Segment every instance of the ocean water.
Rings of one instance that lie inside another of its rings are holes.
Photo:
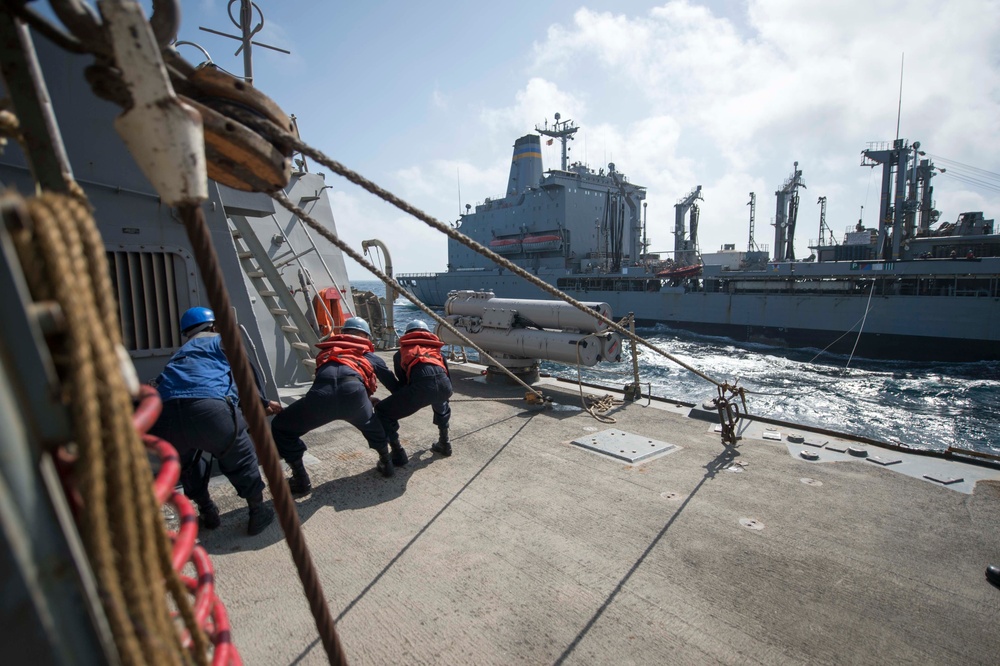
[[[1000,455],[1000,362],[952,363],[923,363],[868,360],[820,353],[820,349],[781,349],[676,331],[664,325],[637,329],[637,334],[715,380],[737,382],[748,391],[747,402],[749,413],[826,428],[916,448],[944,449],[950,446]],[[644,391],[668,399],[697,403],[717,395],[715,386],[662,356],[640,347],[640,378]],[[620,387],[632,381],[630,349],[626,343],[623,362],[579,369],[584,381]],[[393,309],[396,328],[401,332],[407,321],[429,318],[413,304],[398,298]],[[578,368],[544,361],[542,371],[576,380]],[[381,282],[354,282],[354,287],[385,295]]]

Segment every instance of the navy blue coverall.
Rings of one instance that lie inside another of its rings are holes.
[[[238,397],[230,368],[217,333],[203,332],[195,335],[177,350],[155,382],[163,402],[162,413],[150,432],[168,442],[177,449],[182,467],[180,478],[185,494],[201,508],[210,501],[208,490],[208,461],[200,452],[205,451],[215,456],[221,470],[232,484],[241,498],[247,499],[261,492],[265,486],[258,468],[258,460],[238,403]],[[260,398],[267,406],[268,400],[261,394]]]
[[[431,363],[416,363],[412,368],[408,379],[401,365],[401,353],[397,351],[393,358],[394,371],[399,387],[392,395],[380,401],[375,411],[390,442],[398,443],[399,420],[415,413],[424,407],[431,405],[433,413],[433,422],[440,430],[447,429],[450,421],[451,411],[448,401],[453,392],[451,381],[446,369]]]
[[[274,440],[280,455],[288,463],[301,460],[307,448],[301,437],[308,432],[336,420],[344,420],[357,428],[363,435],[372,449],[378,450],[387,447],[388,440],[380,422],[374,415],[373,407],[359,372],[340,363],[328,362],[319,368],[313,383],[306,395],[286,408],[272,420],[271,427]],[[397,384],[396,378],[381,358],[374,353],[368,352],[364,356],[371,364],[379,381],[391,392],[396,390]]]

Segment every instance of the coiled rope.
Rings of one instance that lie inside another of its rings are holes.
[[[35,301],[57,301],[66,319],[63,334],[50,343],[63,380],[63,398],[70,408],[78,457],[73,474],[84,508],[79,515],[81,537],[97,579],[101,598],[122,664],[206,664],[207,639],[196,623],[188,592],[172,565],[172,548],[150,480],[150,469],[146,451],[132,423],[132,400],[123,377],[117,350],[122,341],[103,243],[88,209],[76,198],[54,194],[44,194],[23,204],[22,227],[12,233],[30,290]],[[191,652],[184,649],[165,601],[170,597],[194,643]]]

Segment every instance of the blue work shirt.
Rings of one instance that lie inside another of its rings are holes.
[[[233,403],[238,402],[238,395],[229,364],[222,347],[221,338],[217,333],[201,333],[194,336],[178,349],[157,379],[157,388],[163,401],[181,398],[203,398],[230,399]]]

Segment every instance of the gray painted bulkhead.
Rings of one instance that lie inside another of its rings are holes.
[[[182,341],[176,329],[180,314],[189,307],[207,304],[207,295],[197,269],[184,228],[173,209],[163,205],[113,129],[113,121],[121,109],[92,95],[83,74],[91,59],[66,53],[34,33],[33,38],[74,175],[94,207],[94,216],[108,251],[122,258],[125,274],[134,269],[135,285],[155,282],[162,287],[156,307],[164,316],[136,317],[138,329],[149,329],[147,342],[129,350],[142,382],[154,378]],[[318,287],[340,287],[346,308],[353,313],[353,303],[343,257],[338,249],[315,233],[310,234],[300,222],[265,195],[243,193],[209,181],[209,199],[203,207],[237,319],[244,329],[251,357],[255,351],[270,397],[277,398],[276,387],[311,381],[312,370],[299,363],[270,313],[261,305],[255,290],[251,288],[238,259],[226,213],[247,216],[272,259],[295,247],[296,252],[318,247],[287,266],[283,274],[287,287],[299,288],[298,267],[307,269]],[[290,198],[336,234],[332,210],[322,174],[296,171],[286,191]],[[28,196],[36,189],[24,157],[15,142],[10,142],[0,157],[0,182]],[[126,305],[121,304],[127,348],[131,327]],[[165,276],[173,277],[173,285],[162,285]],[[284,238],[280,245],[271,241],[277,234]],[[152,270],[147,260],[155,255],[152,263],[160,267]],[[305,306],[301,293],[296,301]]]

